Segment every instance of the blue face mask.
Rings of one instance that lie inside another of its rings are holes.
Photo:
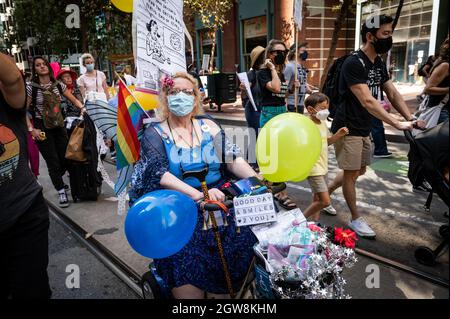
[[[86,68],[88,72],[92,72],[94,70],[95,66],[95,65],[93,62],[92,64],[88,64],[87,63]]]
[[[173,114],[177,116],[182,117],[189,115],[192,111],[194,107],[194,103],[195,99],[194,97],[182,92],[179,93],[175,95],[169,95],[168,97],[169,109]]]

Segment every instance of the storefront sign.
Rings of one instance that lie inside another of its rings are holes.
[[[244,36],[246,39],[250,38],[254,38],[258,37],[267,36],[267,21],[265,16],[261,16],[263,17],[259,17],[247,20],[244,21]]]

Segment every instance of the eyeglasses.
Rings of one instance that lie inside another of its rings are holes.
[[[195,94],[195,93],[194,89],[171,89],[168,91],[168,95],[176,95],[180,93],[183,93],[187,95],[194,96]]]

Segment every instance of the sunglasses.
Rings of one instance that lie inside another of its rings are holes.
[[[278,54],[276,55],[286,55],[288,52],[288,50],[274,50],[270,51],[271,54],[276,53]]]

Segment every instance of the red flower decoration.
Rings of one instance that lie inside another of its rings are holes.
[[[342,245],[348,248],[355,248],[355,243],[357,239],[356,233],[350,230],[345,230],[342,228],[335,228],[334,237],[335,244],[336,243]]]

